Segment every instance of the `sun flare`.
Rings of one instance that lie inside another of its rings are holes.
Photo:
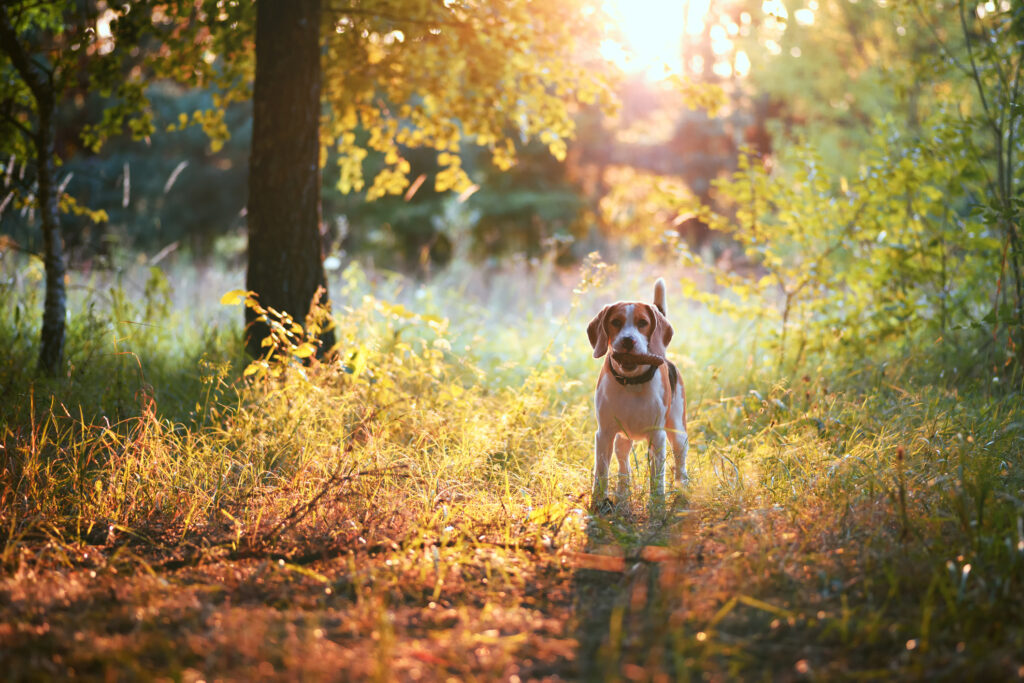
[[[606,41],[602,46],[602,55],[628,73],[641,73],[653,80],[659,80],[681,72],[683,64],[684,41],[703,32],[705,19],[711,0],[606,0],[605,9],[617,26],[619,35]]]

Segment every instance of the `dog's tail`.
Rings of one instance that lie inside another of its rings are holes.
[[[654,288],[654,305],[656,306],[663,316],[667,316],[665,290],[665,284],[663,278],[658,278],[655,283]]]

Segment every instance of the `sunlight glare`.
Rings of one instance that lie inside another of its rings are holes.
[[[741,77],[745,77],[750,73],[751,63],[749,58],[745,51],[740,50],[735,54],[734,64],[734,68],[737,75]]]
[[[620,31],[623,44],[616,40],[605,40],[601,47],[602,56],[629,73],[641,73],[653,80],[659,80],[682,71],[683,43],[685,35],[700,35],[704,30],[704,22],[711,0],[691,0],[685,3],[674,0],[606,0],[605,9]]]
[[[783,21],[787,20],[789,15],[785,5],[781,0],[763,0],[762,5],[762,12],[767,15],[773,16]]]
[[[814,24],[815,18],[814,11],[807,8],[800,8],[793,13],[797,23],[803,26],[810,26]]]
[[[717,55],[721,55],[726,53],[732,49],[732,43],[729,38],[725,27],[719,24],[717,24],[711,27],[710,33],[712,52]]]
[[[712,67],[712,72],[722,78],[728,78],[732,76],[733,72],[733,66],[728,62],[716,62]]]
[[[708,13],[710,6],[710,0],[691,0],[687,4],[687,12],[686,33],[690,35],[697,35],[702,33],[704,28],[704,20]]]

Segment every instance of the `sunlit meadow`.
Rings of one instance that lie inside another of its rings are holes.
[[[2,478],[3,563],[0,650],[9,677],[128,674],[193,679],[210,670],[226,677],[571,678],[927,676],[955,670],[1000,679],[1019,674],[1022,631],[1016,621],[1024,564],[1019,456],[1024,422],[1017,399],[984,382],[913,373],[937,354],[926,346],[847,365],[824,355],[797,376],[779,372],[768,319],[731,320],[681,297],[681,274],[626,262],[614,268],[593,257],[579,269],[559,270],[543,259],[486,271],[455,266],[426,283],[348,263],[331,281],[339,345],[337,359],[305,365],[287,357],[273,363],[278,377],[243,378],[239,307],[215,303],[241,283],[241,274],[178,265],[76,277],[67,376],[45,383],[26,380],[32,354],[34,297],[39,296],[38,265],[8,256],[4,259]],[[648,299],[656,273],[669,281],[669,316],[677,330],[669,351],[687,385],[691,483],[662,508],[648,504],[642,448],[631,454],[639,468],[630,497],[602,515],[589,512],[594,386],[599,362],[591,357],[584,326],[601,304],[620,298]]]
[[[254,112],[292,99],[253,98],[256,13],[272,3],[22,3],[0,7],[4,104],[0,124],[0,680],[294,680],[1006,680],[1024,677],[1024,244],[1021,240],[1021,12],[1015,3],[614,1],[328,3],[305,43],[271,31],[281,56],[320,37],[322,51],[274,78],[288,86],[309,75],[305,125],[266,127],[286,143],[320,140],[286,169],[261,157]],[[605,303],[651,299],[656,278],[665,278],[674,336],[668,352],[686,386],[690,482],[651,499],[645,446],[634,446],[632,489],[607,500],[591,500],[597,372],[585,326]],[[267,288],[326,267],[330,304],[296,320],[245,291],[245,258],[263,261],[291,240],[303,246],[293,265],[256,269]],[[41,258],[65,236],[69,271],[66,350],[56,378],[37,372],[46,272]],[[46,208],[43,118],[54,128],[60,162],[48,171],[64,212],[40,245],[36,208]],[[282,208],[263,233],[249,197],[268,168]],[[243,306],[269,323],[263,357],[244,352]],[[28,79],[53,56],[61,77]],[[308,176],[302,191],[279,190],[280,179]],[[329,325],[337,346],[317,348]]]

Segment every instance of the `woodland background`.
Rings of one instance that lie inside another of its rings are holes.
[[[198,1],[125,3],[25,0],[0,7],[0,668],[11,681],[66,677],[596,679],[951,677],[1009,678],[1024,675],[1024,419],[1020,400],[1024,346],[1021,129],[1024,9],[1011,2],[860,0],[673,2]],[[634,447],[634,488],[625,499],[590,501],[595,362],[582,330],[603,303],[649,296],[656,276],[665,277],[675,337],[669,351],[687,385],[692,480],[661,506],[648,498],[644,449]]]

